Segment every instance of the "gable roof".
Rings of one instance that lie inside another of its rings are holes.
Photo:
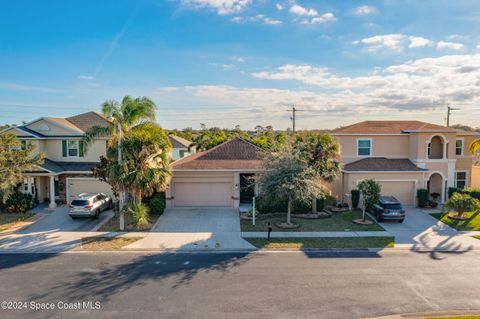
[[[357,123],[351,125],[337,128],[331,131],[333,135],[350,134],[399,134],[418,131],[433,132],[458,132],[458,130],[452,129],[444,126],[418,121],[365,121]]]
[[[170,136],[169,134],[169,138],[173,148],[188,148],[193,142],[190,141],[175,135],[171,134]]]
[[[105,117],[95,112],[91,111],[85,113],[66,118],[65,120],[69,122],[84,132],[88,130],[90,127],[95,126],[107,127],[111,125],[109,121]]]
[[[372,157],[363,159],[344,165],[343,171],[348,172],[358,172],[362,171],[369,172],[373,171],[377,172],[392,172],[396,171],[403,172],[412,172],[419,171],[417,172],[428,171],[425,169],[423,169],[417,166],[408,159],[391,159],[380,157]]]
[[[262,169],[262,164],[260,155],[261,149],[255,145],[241,138],[234,138],[210,149],[206,151],[194,154],[176,161],[171,164],[171,168],[174,170],[206,170],[227,169],[238,170],[236,169],[257,170]]]

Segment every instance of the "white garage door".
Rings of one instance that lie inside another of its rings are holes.
[[[110,185],[97,179],[91,178],[93,179],[80,179],[70,178],[67,183],[68,187],[67,193],[69,198],[68,197],[68,202],[74,199],[78,194],[85,193],[104,193],[110,196],[113,196],[113,193],[111,189]]]
[[[176,207],[180,207],[185,206],[185,207],[200,206],[210,206],[229,207],[233,205],[232,196],[232,182],[219,182],[217,181],[213,182],[204,181],[200,182],[174,182],[174,203]]]
[[[398,200],[404,205],[414,205],[415,195],[415,183],[406,181],[407,182],[390,182],[380,181],[381,189],[381,194],[384,196],[394,196]]]

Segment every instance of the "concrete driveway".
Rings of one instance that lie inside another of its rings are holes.
[[[464,252],[476,248],[480,248],[480,240],[475,239],[470,236],[465,235],[446,225],[428,214],[440,212],[439,210],[426,210],[413,207],[406,207],[406,217],[403,223],[391,222],[384,222],[380,223],[383,228],[390,233],[395,236],[395,247],[401,247],[410,248],[414,250],[431,249],[446,250]]]
[[[50,209],[43,205],[37,207],[32,210],[35,213],[43,214],[45,216],[25,229],[15,233],[24,234],[44,232],[52,232],[59,231],[57,232],[80,231],[91,231],[100,223],[114,214],[110,211],[105,211],[101,213],[100,218],[96,220],[92,219],[77,219],[73,220],[68,214],[68,206],[64,205],[58,207],[54,209]]]
[[[181,208],[167,209],[159,219],[149,235],[143,239],[128,246],[127,248],[146,249],[196,250],[235,250],[256,249],[250,244],[241,237],[240,222],[238,210],[231,208],[208,207],[188,208]]]

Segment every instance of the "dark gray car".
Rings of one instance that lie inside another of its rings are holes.
[[[395,197],[391,196],[382,196],[377,204],[373,205],[373,212],[378,222],[385,220],[390,220],[397,221],[401,224],[405,218],[405,212],[401,204]]]

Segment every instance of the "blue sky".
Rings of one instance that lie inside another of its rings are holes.
[[[199,127],[201,122],[209,126],[253,128],[257,123],[283,129],[291,126],[287,110],[293,104],[305,111],[299,114],[297,126],[305,129],[334,127],[366,119],[417,119],[443,124],[447,103],[462,109],[453,115],[453,122],[479,126],[480,98],[480,2],[473,0],[446,1],[442,0],[420,1],[411,0],[355,1],[184,0],[146,1],[18,1],[2,2],[0,9],[0,123],[17,123],[43,116],[63,117],[91,110],[99,110],[99,105],[106,99],[121,99],[125,94],[150,96],[158,106],[158,122],[167,128]]]

